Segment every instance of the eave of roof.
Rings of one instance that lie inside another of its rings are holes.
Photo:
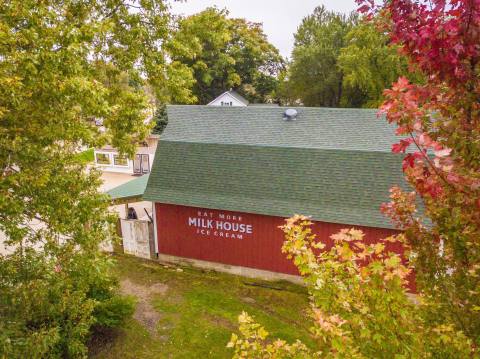
[[[144,174],[146,175],[141,176],[114,188],[106,192],[112,199],[116,203],[124,202],[128,200],[132,201],[135,200],[141,200],[146,188],[149,178],[149,174]]]

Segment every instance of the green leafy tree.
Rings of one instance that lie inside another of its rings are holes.
[[[302,22],[295,36],[295,44],[288,70],[284,77],[286,81],[282,85],[280,95],[284,102],[299,102],[307,106],[342,107],[360,107],[364,102],[364,94],[359,88],[346,86],[344,82],[344,75],[338,65],[338,58],[342,49],[346,44],[346,35],[357,24],[358,16],[354,13],[347,16],[333,12],[327,11],[325,7],[321,6],[315,9],[313,14],[306,17]]]
[[[132,310],[132,301],[116,296],[116,280],[109,275],[110,261],[98,250],[99,244],[108,238],[113,219],[108,212],[109,199],[97,192],[100,181],[97,171],[89,171],[77,153],[80,146],[99,147],[109,142],[124,153],[132,154],[136,144],[151,130],[145,121],[152,107],[144,89],[148,86],[160,101],[188,101],[192,98],[189,88],[193,82],[189,69],[176,62],[168,62],[163,47],[170,29],[170,17],[162,0],[147,0],[133,4],[124,0],[60,1],[8,0],[0,3],[0,228],[7,235],[11,253],[0,256],[0,358],[86,357],[85,341],[94,326],[117,326]],[[101,132],[94,123],[101,118],[107,131]]]
[[[361,92],[365,94],[365,101],[362,106],[375,108],[381,105],[384,99],[383,95],[383,91],[387,88],[402,75],[409,74],[407,58],[399,53],[399,47],[391,44],[387,33],[383,32],[380,26],[374,22],[368,21],[361,21],[348,32],[346,36],[345,46],[341,50],[338,59],[338,66],[344,75],[343,79],[346,86],[353,88],[358,88]],[[413,75],[408,76],[413,80],[419,80]]]
[[[173,60],[187,66],[193,72],[196,82],[193,88],[193,92],[200,104],[206,104],[223,92],[234,88],[252,102],[263,102],[272,100],[272,96],[277,86],[276,76],[283,65],[283,61],[276,48],[269,43],[260,24],[248,22],[243,19],[229,19],[227,10],[220,10],[216,8],[209,8],[199,13],[180,20],[178,25],[178,29],[173,36],[170,47]]]
[[[383,90],[400,76],[408,73],[410,80],[420,81],[417,72],[410,74],[407,59],[398,52],[399,48],[389,43],[388,34],[381,28],[382,18],[378,17],[375,22],[366,21],[353,14],[347,16],[328,11],[323,7],[319,7],[309,16],[304,19],[295,36],[295,46],[292,60],[286,72],[282,74],[283,80],[280,86],[280,97],[285,104],[298,102],[309,106],[346,107],[378,107],[383,99]]]
[[[156,109],[154,115],[154,126],[152,130],[152,133],[158,135],[162,134],[168,123],[168,116],[167,112],[166,105],[158,105]]]

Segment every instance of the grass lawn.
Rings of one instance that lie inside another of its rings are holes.
[[[122,283],[129,283],[129,288],[135,288],[139,301],[136,315],[126,323],[125,328],[112,334],[106,339],[100,339],[91,344],[91,358],[229,358],[233,353],[225,347],[232,333],[237,331],[237,316],[245,310],[269,331],[273,338],[279,337],[291,342],[298,338],[311,347],[316,346],[309,333],[311,323],[306,320],[304,315],[308,307],[308,299],[306,291],[303,287],[284,282],[265,282],[242,277],[184,267],[166,267],[155,262],[145,261],[132,257],[120,255],[116,256],[117,260],[116,270]],[[142,314],[138,309],[155,311],[148,318],[155,319],[153,329],[138,319]],[[163,288],[159,291],[148,291],[159,286]],[[271,288],[266,288],[258,285],[265,285]]]

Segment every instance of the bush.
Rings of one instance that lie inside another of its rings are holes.
[[[135,308],[135,300],[133,297],[119,296],[112,296],[112,297],[104,301],[98,303],[95,307],[93,314],[95,321],[95,327],[106,328],[113,328],[122,326],[125,320],[133,315]]]
[[[399,256],[386,250],[386,243],[403,239],[402,235],[368,245],[363,242],[363,232],[353,229],[346,229],[331,237],[334,242],[332,248],[326,250],[324,245],[317,241],[310,227],[312,223],[306,217],[295,216],[282,227],[287,238],[282,249],[294,262],[305,281],[310,295],[310,315],[314,322],[312,333],[317,339],[318,350],[309,349],[299,342],[290,345],[280,340],[270,343],[267,332],[244,312],[240,317],[240,336],[234,334],[229,344],[235,351],[235,358],[304,357],[343,358],[465,358],[472,355],[471,342],[460,332],[448,325],[434,325],[425,317],[422,304],[414,304],[405,289],[410,268],[403,264]]]
[[[0,258],[0,358],[81,358],[87,355],[86,341],[94,328],[106,327],[110,328],[118,326],[133,313],[134,303],[132,299],[118,296],[116,280],[110,275],[108,269],[113,263],[101,254],[95,260],[80,253],[70,257],[68,264],[60,266],[50,258],[32,250],[27,252],[27,258],[13,256]]]

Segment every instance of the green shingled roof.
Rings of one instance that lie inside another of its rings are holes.
[[[149,173],[142,176],[134,179],[112,189],[106,192],[114,200],[119,200],[136,199],[136,198],[140,199],[143,195],[145,191],[149,177]]]
[[[316,220],[336,223],[391,228],[390,222],[379,212],[380,204],[388,200],[388,190],[393,184],[405,185],[401,169],[401,156],[390,153],[391,144],[395,141],[394,129],[384,121],[377,119],[375,110],[306,108],[298,108],[297,121],[283,121],[284,108],[242,107],[168,106],[169,123],[159,143],[144,199],[158,202],[287,217],[297,213],[307,214]]]
[[[384,118],[377,118],[377,110],[366,109],[296,108],[298,112],[297,121],[283,121],[285,107],[263,107],[259,106],[237,107],[195,106],[167,106],[169,122],[161,139],[170,141],[249,145],[330,149],[390,152],[392,144],[398,140],[394,133],[395,128],[386,122]]]

